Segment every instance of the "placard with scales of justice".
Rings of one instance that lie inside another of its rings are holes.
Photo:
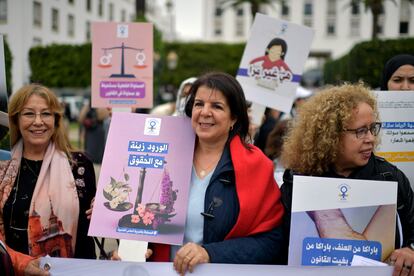
[[[172,244],[182,244],[187,210],[195,137],[189,118],[183,117],[159,116],[114,112],[110,127],[97,189],[89,231],[90,236],[106,237]]]
[[[92,83],[91,87],[92,107],[128,107],[151,108],[153,105],[153,95],[152,91],[153,81],[153,27],[151,23],[109,23],[97,22],[92,24]]]

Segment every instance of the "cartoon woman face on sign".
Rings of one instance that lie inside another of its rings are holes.
[[[281,82],[287,81],[291,81],[293,76],[292,72],[288,66],[284,61],[285,56],[287,52],[287,43],[283,39],[279,38],[273,38],[269,43],[266,48],[265,55],[254,59],[250,61],[249,66],[249,76],[253,77],[257,80],[257,84],[267,88],[273,90],[279,86]]]

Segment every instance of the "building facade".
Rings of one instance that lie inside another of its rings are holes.
[[[12,79],[13,91],[25,84],[29,82],[30,70],[28,59],[28,54],[31,47],[41,45],[46,45],[55,43],[64,44],[80,44],[90,41],[91,37],[91,23],[97,21],[129,22],[135,19],[135,0],[0,0],[0,34],[4,35],[12,53],[13,58],[12,73]]]
[[[283,19],[297,24],[309,26],[314,29],[315,33],[310,56],[323,59],[330,58],[337,58],[345,54],[358,42],[371,39],[372,29],[372,13],[361,3],[352,6],[351,0],[286,0],[284,1],[275,1],[270,5],[262,6],[260,12],[276,18]],[[245,4],[233,8],[228,1],[218,0],[204,0],[204,6],[203,10],[205,14],[202,31],[202,40],[212,42],[243,42],[248,39],[250,27],[252,23],[252,17],[249,4]],[[383,1],[384,9],[379,19],[380,31],[379,38],[383,39],[388,38],[410,37],[414,36],[414,5],[407,0],[397,0],[393,1]]]

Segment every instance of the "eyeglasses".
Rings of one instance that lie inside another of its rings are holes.
[[[367,127],[363,127],[355,129],[345,129],[345,131],[348,131],[355,132],[356,138],[359,139],[365,138],[369,130],[373,136],[377,136],[379,134],[381,127],[382,124],[380,122],[376,122],[374,123],[373,123]]]
[[[49,111],[36,112],[28,110],[24,111],[23,110],[20,114],[21,118],[26,121],[29,122],[35,121],[37,115],[39,115],[41,120],[44,122],[51,122],[54,118],[54,113],[53,113]]]

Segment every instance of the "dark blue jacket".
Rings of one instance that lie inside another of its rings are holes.
[[[211,263],[232,263],[255,264],[265,264],[278,263],[282,240],[283,239],[281,226],[278,227],[268,232],[258,234],[251,236],[225,240],[225,238],[235,224],[237,220],[239,212],[239,203],[235,183],[235,173],[231,158],[229,147],[226,146],[214,172],[206,191],[205,200],[203,242],[203,246],[209,254]]]

